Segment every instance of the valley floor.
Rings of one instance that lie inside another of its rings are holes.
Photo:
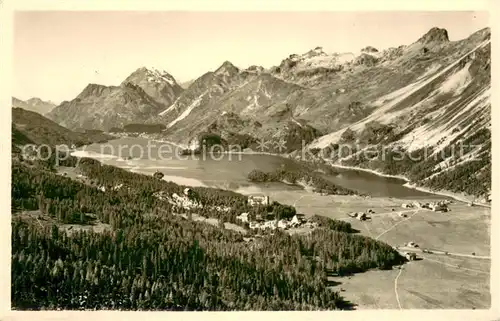
[[[476,206],[470,207],[466,203],[456,202],[449,206],[451,211],[444,213],[421,209],[402,209],[401,204],[409,201],[389,198],[372,198],[345,196],[324,196],[304,191],[285,191],[273,193],[270,197],[278,202],[295,205],[298,212],[308,215],[318,214],[347,221],[362,234],[386,242],[402,251],[416,251],[418,259],[405,264],[401,268],[388,271],[373,270],[351,276],[331,278],[344,297],[356,305],[356,309],[378,309],[382,308],[395,309],[487,309],[491,306],[490,289],[490,208]],[[347,213],[361,211],[365,212],[372,208],[371,220],[362,221],[349,217]],[[412,241],[419,245],[418,249],[404,248],[405,244]],[[405,212],[406,217],[399,217],[398,212]],[[423,249],[428,249],[431,253],[423,253]]]

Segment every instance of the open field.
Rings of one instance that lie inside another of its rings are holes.
[[[341,295],[356,305],[356,309],[388,308],[393,309],[430,309],[435,308],[454,309],[486,309],[490,307],[490,208],[477,206],[471,207],[464,203],[455,202],[449,206],[450,211],[445,213],[421,209],[402,209],[401,204],[409,201],[389,198],[372,198],[341,196],[324,196],[304,191],[283,191],[269,196],[274,200],[287,204],[295,204],[298,212],[308,215],[318,214],[350,222],[361,234],[375,238],[406,251],[416,252],[418,259],[403,265],[402,270],[398,269],[387,271],[374,270],[348,277],[331,277],[332,281],[339,282],[334,288],[343,290]],[[371,219],[363,222],[346,215],[351,212],[365,212],[370,208],[376,213],[369,215]],[[404,244],[412,240],[420,246],[416,249],[405,248]],[[429,249],[434,254],[422,253],[422,249]],[[408,217],[399,217],[398,212],[404,212]]]

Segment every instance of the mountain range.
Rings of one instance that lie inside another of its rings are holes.
[[[346,142],[358,144],[356,154],[372,145],[403,149],[407,153],[429,148],[436,154],[464,141],[475,142],[477,146],[460,156],[446,156],[431,164],[427,162],[418,181],[433,181],[442,174],[449,175],[468,163],[470,156],[490,159],[490,118],[491,61],[490,28],[481,29],[463,40],[449,41],[447,29],[433,28],[408,45],[380,50],[368,44],[355,53],[328,53],[318,46],[302,54],[291,54],[276,65],[268,68],[256,65],[240,69],[227,60],[216,71],[209,71],[187,84],[179,85],[173,76],[166,72],[144,67],[137,69],[118,86],[104,86],[90,83],[74,100],[64,102],[50,111],[46,116],[61,125],[74,130],[81,128],[107,130],[133,123],[162,124],[166,126],[161,136],[185,145],[196,146],[202,133],[216,134],[229,141],[267,142],[265,152],[276,152],[296,155],[299,150],[332,151],[338,143]],[[386,168],[379,163],[366,160],[355,160],[351,159],[325,159],[336,164],[343,163],[413,178],[408,168]],[[474,175],[483,180],[488,178],[491,165],[488,160],[468,167],[462,179]],[[463,186],[444,186],[451,190],[483,193],[484,189],[475,187],[473,191]]]
[[[21,108],[27,110],[33,111],[43,115],[47,114],[49,112],[57,106],[56,104],[50,101],[43,101],[42,99],[34,97],[24,101],[15,97],[12,97],[12,108]]]

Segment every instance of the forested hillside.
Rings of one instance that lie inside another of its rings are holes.
[[[372,268],[386,269],[405,260],[388,245],[363,236],[354,234],[348,223],[337,224],[329,219],[320,220],[322,226],[308,235],[290,235],[280,231],[257,238],[247,239],[240,233],[173,215],[178,211],[169,203],[155,196],[158,192],[182,194],[183,186],[104,165],[89,159],[82,159],[77,168],[90,179],[85,183],[76,181],[39,167],[15,161],[12,170],[12,197],[13,211],[12,234],[12,306],[17,309],[126,309],[167,310],[297,310],[340,309],[350,307],[337,292],[328,287],[327,273],[341,274],[359,272]],[[234,220],[233,216],[249,208],[245,197],[233,192],[197,187],[196,192],[205,209],[201,214],[226,220]],[[78,227],[104,223],[110,227],[99,232],[80,231]],[[214,206],[231,206],[231,211],[225,213]],[[67,223],[77,224],[70,233]],[[268,212],[270,208],[258,207],[257,211]],[[116,184],[123,184],[121,189],[111,189]]]

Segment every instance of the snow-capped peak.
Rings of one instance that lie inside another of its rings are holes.
[[[154,67],[149,67],[151,68],[144,68],[146,69],[146,73],[148,77],[147,80],[150,82],[159,82],[164,81],[168,83],[172,86],[176,83],[175,79],[167,72],[164,70],[160,70]]]
[[[134,77],[134,75],[140,75],[140,78],[145,77],[148,82],[156,83],[160,84],[164,82],[166,82],[171,86],[175,86],[176,82],[173,76],[171,76],[168,72],[164,70],[160,70],[154,67],[142,67],[138,69],[129,77]]]

